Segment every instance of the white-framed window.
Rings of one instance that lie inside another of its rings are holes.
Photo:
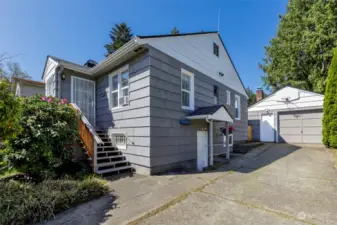
[[[235,96],[235,119],[240,120],[241,116],[241,109],[240,96],[236,95]]]
[[[226,93],[226,104],[229,105],[231,104],[231,95],[230,91],[227,90]]]
[[[129,105],[129,73],[128,66],[126,66],[114,72],[109,76],[110,101],[111,109],[123,107]]]
[[[181,70],[181,93],[182,99],[181,97],[182,107],[183,109],[192,110],[194,110],[194,74],[186,70],[182,69]]]
[[[228,135],[229,139],[229,146],[233,146],[233,133]],[[224,147],[226,147],[226,135],[224,135]]]
[[[54,75],[49,76],[51,77],[47,77],[46,82],[46,88],[45,95],[48,96],[53,96],[54,92],[53,94],[54,90]]]

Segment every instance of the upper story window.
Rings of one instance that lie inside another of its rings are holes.
[[[241,116],[241,109],[240,96],[236,95],[235,96],[235,119],[240,120]]]
[[[213,43],[213,50],[214,56],[215,54],[218,58],[219,56],[219,46],[215,43]]]
[[[45,91],[46,96],[53,96],[54,92],[54,77],[53,75],[49,77],[46,80],[46,93]]]
[[[109,83],[111,100],[111,108],[116,108],[125,106],[129,105],[129,74],[128,67],[125,67],[113,73],[109,76]]]
[[[219,104],[219,93],[218,86],[214,85],[213,87],[214,91],[213,89],[214,93],[214,104]]]
[[[226,93],[226,104],[229,105],[231,104],[231,95],[230,91],[227,90]]]
[[[190,72],[183,69],[181,69],[181,85],[182,107],[183,109],[194,110],[194,74]]]

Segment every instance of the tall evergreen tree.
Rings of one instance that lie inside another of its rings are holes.
[[[262,78],[266,87],[274,91],[286,86],[291,86],[316,92],[323,93],[325,88],[325,83],[328,69],[332,56],[332,49],[337,46],[337,1],[333,0],[289,0],[286,13],[281,19],[276,37],[271,40],[269,46],[265,47],[265,57],[260,67],[265,74]]]
[[[107,52],[106,56],[110,55],[112,53],[117,50],[132,39],[133,35],[130,27],[128,27],[126,23],[121,23],[119,24],[115,24],[115,25],[110,32],[111,43],[105,45],[104,47],[106,48]]]
[[[170,33],[173,35],[179,34],[180,32],[175,26],[171,31]]]
[[[323,143],[328,146],[336,148],[337,146],[337,116],[336,118],[337,112],[337,49],[335,49],[333,58],[329,69],[324,98],[324,105],[323,109],[324,113],[323,118]]]

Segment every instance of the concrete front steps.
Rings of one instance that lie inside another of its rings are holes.
[[[96,173],[106,175],[118,174],[122,173],[133,172],[132,166],[130,164],[123,155],[122,152],[112,145],[112,141],[111,139],[104,131],[100,130],[96,130],[96,132],[99,136],[103,142],[105,144],[99,145],[97,147],[97,169]]]

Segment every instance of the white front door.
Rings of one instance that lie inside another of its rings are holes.
[[[72,92],[71,95],[71,102],[76,104],[81,110],[84,116],[88,119],[92,126],[95,126],[95,82],[90,80],[85,79],[72,76],[71,85]]]
[[[260,140],[263,142],[274,142],[275,125],[274,120],[274,114],[264,114],[266,115],[261,115],[260,126]]]
[[[203,171],[204,168],[208,166],[208,132],[206,131],[197,131],[197,167],[198,171]]]

